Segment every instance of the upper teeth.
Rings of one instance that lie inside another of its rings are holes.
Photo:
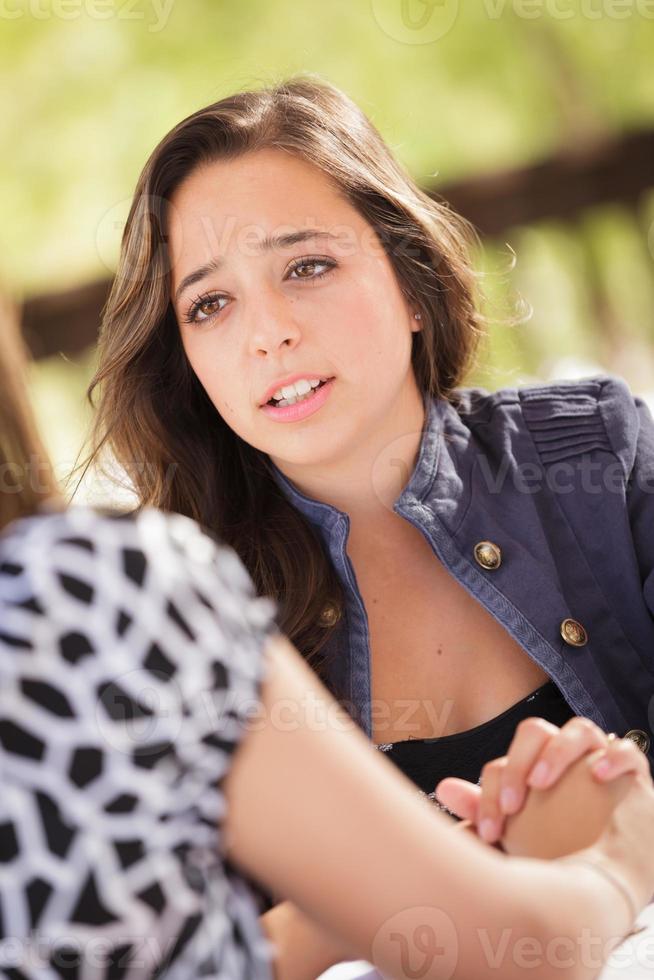
[[[272,398],[276,400],[282,400],[296,397],[307,394],[310,390],[317,387],[324,378],[317,379],[302,379],[297,381],[290,385],[279,388],[273,393]]]

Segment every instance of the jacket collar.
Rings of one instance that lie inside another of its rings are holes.
[[[445,413],[452,410],[451,403],[424,393],[425,418],[416,465],[407,484],[393,505],[393,509],[398,512],[407,504],[413,504],[424,500],[433,484],[439,461]],[[349,522],[347,514],[334,506],[317,500],[308,496],[301,491],[284,475],[274,463],[270,460],[274,478],[287,499],[313,524],[328,531],[340,524],[348,526]]]

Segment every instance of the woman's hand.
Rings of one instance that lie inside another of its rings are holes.
[[[588,753],[569,767],[550,789],[530,789],[523,807],[517,814],[506,817],[501,846],[506,853],[517,856],[551,859],[588,848],[598,841],[611,821],[614,810],[633,784],[636,773],[631,771],[610,782],[601,783],[592,775],[592,767],[597,760],[598,751]],[[640,775],[650,775],[647,760],[631,742],[626,745],[633,754],[633,763]]]
[[[654,850],[651,845],[652,831],[654,824],[654,790],[649,765],[640,750],[627,740],[623,740],[626,753],[635,755],[633,776],[628,777],[630,786],[614,808],[601,836],[590,850],[614,862],[615,868],[627,874],[630,883],[635,892],[636,902],[642,905],[651,902],[654,894]]]
[[[559,858],[593,864],[605,869],[614,883],[614,891],[621,893],[632,916],[632,927],[638,911],[652,900],[654,892],[654,852],[650,844],[654,823],[654,791],[647,757],[630,740],[622,740],[619,754],[629,757],[629,770],[616,779],[600,783],[592,771],[604,749],[588,753],[569,767],[550,790],[529,790],[524,807],[519,813],[508,817],[501,844],[504,851],[514,857],[538,858],[550,861]],[[613,899],[620,903],[620,894],[616,894]],[[619,921],[620,911],[616,905],[615,911]]]
[[[629,743],[606,734],[590,720],[578,717],[570,720],[560,729],[543,719],[529,718],[519,724],[506,756],[493,760],[484,767],[480,787],[456,778],[445,779],[436,786],[436,795],[439,801],[460,817],[472,822],[481,837],[488,843],[496,843],[503,835],[506,817],[517,813],[522,809],[529,788],[547,789],[555,785],[564,773],[583,756],[594,750],[598,750],[592,769],[593,776],[600,782],[610,782],[625,773],[634,771],[642,753]]]

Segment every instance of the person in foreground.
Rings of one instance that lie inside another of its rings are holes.
[[[488,939],[509,926],[512,935],[502,965],[503,980],[523,975],[515,944],[537,942],[543,952],[530,977],[593,978],[654,891],[654,858],[648,830],[654,817],[654,790],[645,759],[633,745],[628,787],[594,840],[564,861],[508,857],[463,831],[416,794],[414,788],[369,742],[276,627],[274,601],[257,595],[240,559],[188,518],[146,508],[131,516],[62,506],[25,401],[17,338],[5,324],[0,349],[0,459],[4,480],[0,501],[0,971],[8,978],[211,977],[217,978],[312,977],[337,959],[364,957],[392,977],[426,977],[496,977],[497,960],[488,956]],[[267,940],[256,915],[255,882],[288,896],[311,935],[312,960],[301,962]],[[315,935],[322,936],[324,961],[319,962]],[[590,950],[579,941],[586,930],[594,942]]]

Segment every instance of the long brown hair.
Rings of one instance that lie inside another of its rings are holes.
[[[126,473],[141,503],[190,515],[234,548],[241,557],[261,594],[271,595],[280,603],[278,624],[320,674],[320,651],[328,634],[319,617],[327,602],[343,604],[340,582],[314,528],[284,497],[273,479],[269,458],[236,435],[221,418],[188,364],[170,297],[169,258],[166,246],[167,204],[176,188],[201,164],[235,157],[263,148],[280,148],[322,169],[372,227],[386,250],[407,301],[421,313],[422,330],[413,334],[412,364],[420,390],[447,399],[469,369],[482,331],[469,248],[476,239],[468,223],[420,190],[398,163],[372,123],[346,94],[314,73],[302,73],[268,88],[239,92],[195,112],[175,126],[154,149],[139,178],[123,235],[117,271],[103,314],[99,343],[99,366],[88,390],[89,401],[99,391],[89,463],[108,448]]]
[[[21,335],[15,309],[4,292],[0,293],[0,532],[15,519],[33,514],[46,501],[52,502],[59,501],[59,491],[50,462],[38,432],[26,391],[26,375],[27,353]]]

